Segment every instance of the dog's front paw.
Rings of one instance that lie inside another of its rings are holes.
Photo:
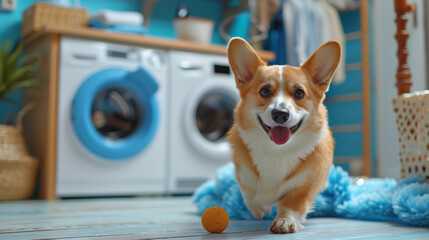
[[[271,207],[269,206],[262,205],[250,203],[251,202],[246,202],[246,204],[249,210],[256,219],[262,219],[264,214],[266,213],[270,213],[271,209]]]
[[[292,217],[287,217],[285,218],[275,218],[270,227],[270,231],[273,233],[281,234],[286,233],[291,233],[298,232],[302,227],[301,223],[296,219]]]

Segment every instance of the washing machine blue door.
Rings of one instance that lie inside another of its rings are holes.
[[[153,138],[157,128],[159,115],[158,106],[155,94],[158,89],[158,85],[154,78],[142,68],[141,68],[134,72],[130,72],[122,69],[109,69],[101,71],[91,76],[81,85],[76,94],[73,102],[72,111],[72,120],[74,129],[81,143],[92,153],[102,158],[116,161],[127,159],[137,154],[146,148]]]

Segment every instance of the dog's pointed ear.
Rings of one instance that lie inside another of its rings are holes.
[[[259,66],[267,65],[257,54],[250,44],[241,38],[235,37],[230,40],[228,44],[227,50],[229,62],[231,66],[233,72],[235,76],[237,87],[240,88],[244,84],[251,81]]]
[[[307,61],[302,64],[300,68],[303,69],[309,73],[311,77],[313,82],[320,86],[325,93],[328,90],[330,82],[339,63],[341,58],[341,45],[336,41],[328,41],[317,49],[307,60]]]

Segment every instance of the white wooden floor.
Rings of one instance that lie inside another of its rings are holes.
[[[171,238],[180,239],[317,239],[429,239],[429,229],[412,227],[396,223],[372,222],[331,218],[324,218],[310,219],[304,224],[305,228],[298,233],[287,235],[278,235],[272,234],[267,230],[271,221],[254,221],[232,220],[226,231],[220,234],[209,234],[202,227],[194,206],[188,197],[176,197],[174,198],[132,198],[61,200],[52,202],[40,201],[0,202],[0,240],[11,239],[15,240],[24,239],[167,239]]]

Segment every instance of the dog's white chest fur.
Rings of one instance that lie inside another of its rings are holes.
[[[240,130],[240,135],[249,148],[252,159],[259,173],[259,178],[246,167],[242,166],[238,175],[242,184],[249,190],[243,192],[247,200],[257,204],[268,205],[272,205],[279,201],[282,196],[288,191],[292,190],[304,183],[308,176],[309,171],[303,171],[291,178],[285,180],[296,168],[301,161],[310,153],[311,153],[327,132],[327,127],[325,127],[319,132],[303,132],[292,137],[286,145],[280,146],[275,146],[268,137],[258,129],[254,129],[249,131],[244,131]]]

